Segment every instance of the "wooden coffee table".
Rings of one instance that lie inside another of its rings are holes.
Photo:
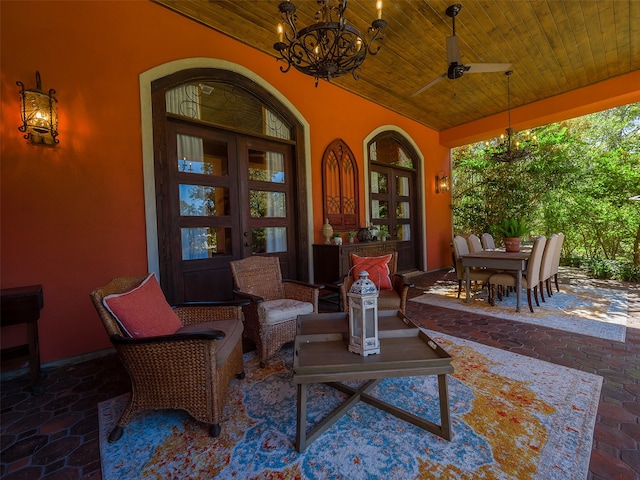
[[[379,325],[380,353],[364,357],[348,351],[349,334],[347,313],[310,314],[298,316],[293,365],[293,381],[297,386],[297,419],[296,450],[301,452],[360,400],[450,441],[451,431],[447,385],[447,374],[454,372],[450,355],[399,311],[379,312]],[[369,394],[381,379],[388,378],[437,374],[439,395],[441,426],[374,397]],[[351,396],[323,420],[307,432],[307,386],[312,383],[325,383]],[[360,388],[356,389],[339,382],[361,380],[368,381]]]

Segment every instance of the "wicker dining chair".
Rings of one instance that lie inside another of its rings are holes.
[[[252,256],[243,259],[230,262],[234,286],[235,297],[251,301],[244,308],[245,336],[256,345],[262,369],[266,364],[267,360],[280,350],[283,345],[295,339],[297,315],[318,313],[319,290],[324,286],[291,280],[282,280],[279,257],[269,256]]]
[[[397,252],[393,251],[378,255],[372,255],[368,251],[369,257],[359,257],[354,254],[350,254],[350,266],[351,270],[349,275],[345,276],[340,287],[341,303],[345,312],[349,311],[348,293],[351,287],[356,280],[360,269],[357,272],[353,267],[355,257],[361,261],[360,265],[364,265],[363,269],[369,271],[369,279],[375,282],[379,281],[376,274],[367,267],[367,262],[370,261],[374,264],[383,259],[388,257],[387,264],[390,288],[379,288],[379,294],[377,302],[378,310],[398,310],[405,313],[408,292],[410,287],[415,286],[401,275],[397,273]]]
[[[123,318],[116,318],[104,298],[119,297],[139,290],[151,276],[146,275],[135,277],[119,277],[112,280],[106,285],[91,292],[90,297],[109,336],[128,373],[132,388],[127,406],[109,436],[109,442],[117,441],[122,435],[125,427],[136,413],[147,410],[178,409],[188,412],[193,418],[210,426],[210,436],[218,436],[222,430],[220,425],[227,388],[234,377],[244,378],[242,351],[242,306],[248,302],[210,302],[172,307],[165,306],[176,314],[182,326],[174,334],[132,338],[123,324]],[[163,296],[159,286],[153,277],[162,300]],[[157,322],[150,318],[153,328],[157,328]],[[155,307],[146,310],[156,312]]]

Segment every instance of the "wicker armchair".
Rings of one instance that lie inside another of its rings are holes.
[[[398,310],[405,313],[407,297],[409,289],[413,284],[405,280],[403,276],[397,273],[397,252],[385,253],[391,256],[388,262],[389,274],[391,281],[392,289],[380,289],[377,303],[378,305],[378,310]],[[352,271],[350,275],[345,276],[340,287],[341,300],[344,312],[349,312],[348,293],[355,280]],[[350,257],[350,261],[351,269],[353,269],[353,257]],[[368,258],[380,258],[383,254],[377,257],[372,256]],[[375,281],[374,277],[370,275],[370,279]]]
[[[174,334],[140,338],[128,337],[125,330],[103,303],[104,297],[131,291],[145,280],[148,276],[115,278],[106,285],[91,292],[90,296],[108,334],[129,374],[132,390],[127,406],[109,437],[110,442],[116,441],[122,436],[124,428],[136,413],[146,410],[165,409],[183,409],[197,420],[210,426],[210,436],[218,436],[221,430],[220,424],[226,391],[233,377],[244,378],[242,351],[242,305],[248,302],[211,302],[174,307],[174,311],[184,326]]]
[[[234,295],[239,298],[249,300],[249,304],[243,308],[245,325],[245,336],[255,344],[260,358],[260,366],[264,368],[268,359],[280,350],[283,345],[295,339],[297,315],[318,313],[318,305],[319,291],[323,286],[290,280],[283,280],[278,257],[252,256],[244,259],[230,262],[234,285]]]

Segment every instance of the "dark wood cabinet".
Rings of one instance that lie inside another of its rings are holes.
[[[27,330],[27,344],[8,348],[2,351],[2,357],[11,358],[24,355],[28,355],[31,375],[32,392],[36,395],[44,394],[44,387],[40,382],[40,355],[38,331],[38,321],[40,317],[40,310],[44,307],[42,288],[41,284],[32,286],[20,287],[2,289],[0,299],[0,326],[5,326],[21,324],[26,324]]]
[[[354,253],[360,256],[378,256],[390,253],[396,251],[398,241],[391,240],[383,242],[369,242],[347,243],[342,245],[326,244],[313,244],[314,279],[315,283],[328,285],[335,284],[342,281],[343,277],[349,273],[350,265],[350,254]]]

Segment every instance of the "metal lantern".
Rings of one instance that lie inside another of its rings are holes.
[[[36,89],[25,89],[24,85],[21,81],[16,82],[21,88],[20,94],[21,104],[21,116],[22,124],[18,129],[26,134],[23,137],[32,143],[54,146],[60,142],[57,138],[58,132],[58,128],[57,99],[53,96],[56,90],[50,89],[47,93],[43,92],[42,87],[40,73],[36,71]]]
[[[349,302],[349,351],[365,356],[380,353],[380,347],[378,335],[378,308],[377,303],[378,291],[374,283],[368,278],[369,274],[366,270],[358,273],[359,279],[355,281],[348,292]]]

